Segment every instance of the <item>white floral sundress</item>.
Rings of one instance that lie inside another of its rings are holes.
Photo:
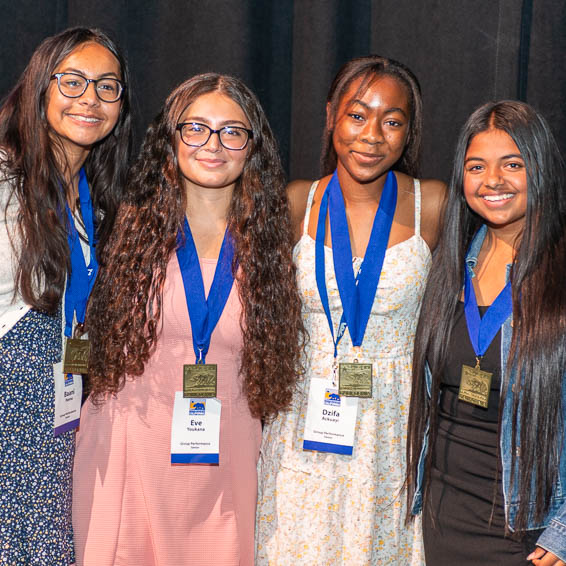
[[[373,364],[373,387],[371,399],[359,399],[353,456],[306,451],[302,449],[308,394],[311,377],[331,377],[333,358],[333,342],[317,288],[315,274],[315,242],[308,234],[309,215],[317,182],[313,184],[309,194],[302,237],[295,247],[294,255],[298,270],[298,283],[303,302],[303,316],[310,339],[306,351],[306,372],[293,399],[292,408],[265,427],[259,464],[259,487],[256,532],[257,537],[256,565],[346,565],[353,566],[391,564],[398,566],[420,566],[424,564],[420,518],[405,526],[406,497],[404,489],[406,435],[414,337],[421,300],[431,261],[430,250],[420,234],[420,183],[415,179],[415,235],[387,250],[359,361]],[[326,279],[331,313],[336,332],[342,309],[335,276],[331,248],[325,247]],[[355,358],[349,332],[345,332],[339,346],[339,360],[350,361]],[[356,274],[363,259],[357,257],[352,260]]]

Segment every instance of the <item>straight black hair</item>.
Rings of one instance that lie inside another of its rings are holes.
[[[471,115],[461,131],[457,144],[440,239],[425,292],[416,335],[413,366],[413,379],[407,447],[407,470],[409,504],[415,492],[418,464],[427,424],[430,420],[428,451],[425,464],[424,502],[429,498],[428,486],[437,428],[437,410],[441,380],[445,367],[455,311],[463,283],[463,269],[466,251],[483,220],[467,206],[463,192],[464,159],[470,142],[477,133],[495,129],[506,132],[516,144],[525,163],[527,175],[527,206],[525,224],[520,240],[516,244],[516,257],[511,272],[513,304],[513,333],[506,373],[503,377],[500,420],[511,376],[515,375],[512,402],[512,457],[511,490],[517,490],[521,497],[513,530],[524,531],[529,519],[529,503],[536,501],[533,520],[540,523],[546,514],[559,469],[563,438],[563,377],[566,371],[566,287],[562,281],[566,268],[566,175],[564,162],[550,129],[543,117],[527,104],[515,100],[486,103]],[[432,373],[431,399],[426,392],[424,370],[427,361]]]

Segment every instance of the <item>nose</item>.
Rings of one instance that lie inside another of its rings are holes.
[[[376,116],[368,119],[362,132],[362,141],[371,144],[381,143],[384,137],[382,127],[380,120]]]
[[[99,104],[100,101],[96,92],[95,82],[89,82],[85,91],[80,98],[80,102],[91,105]]]
[[[499,187],[503,184],[503,181],[499,167],[494,165],[495,166],[487,166],[484,181],[486,187],[495,189]]]
[[[210,151],[216,152],[221,149],[220,136],[220,131],[215,131],[210,133],[211,134],[207,142],[203,147]]]

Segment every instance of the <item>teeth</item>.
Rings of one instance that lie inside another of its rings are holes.
[[[91,117],[87,117],[76,115],[71,115],[74,119],[90,123],[94,123],[100,121],[98,118]]]
[[[495,202],[505,200],[512,198],[513,198],[514,194],[501,194],[497,195],[486,195],[482,197],[483,199],[491,202]]]

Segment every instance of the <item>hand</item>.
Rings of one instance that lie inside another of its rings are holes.
[[[566,566],[565,562],[561,560],[555,555],[548,551],[547,551],[540,547],[536,547],[535,551],[530,554],[526,559],[532,562],[534,566]]]

